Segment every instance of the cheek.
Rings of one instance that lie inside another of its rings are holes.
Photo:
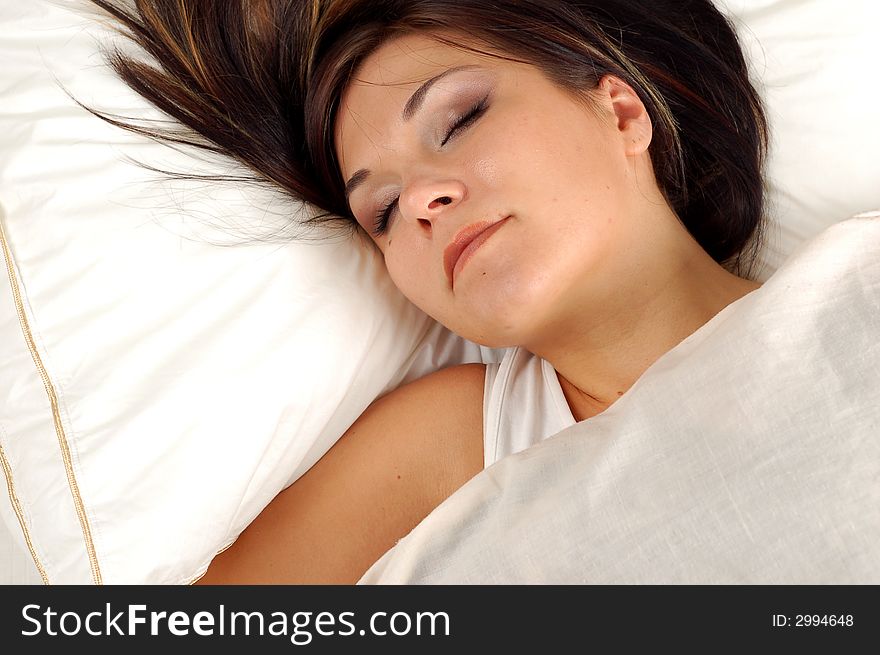
[[[485,155],[486,149],[480,149],[469,167],[471,169],[473,180],[488,191],[496,191],[502,188],[502,184],[503,176],[501,172],[496,158],[497,154],[496,152],[491,157]]]
[[[436,275],[432,274],[430,264],[418,248],[408,246],[402,239],[386,250],[385,261],[386,267],[393,282],[400,292],[411,302],[424,312],[436,318],[440,309],[441,292]]]

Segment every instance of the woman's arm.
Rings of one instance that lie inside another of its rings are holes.
[[[230,547],[214,559],[199,584],[232,584],[355,583],[370,566],[447,497],[483,468],[482,408],[485,366],[474,364],[444,369],[404,386],[376,401],[311,470],[279,494]]]

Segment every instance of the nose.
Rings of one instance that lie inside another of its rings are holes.
[[[454,179],[440,180],[430,180],[426,179],[413,181],[401,192],[400,201],[400,208],[403,216],[416,221],[421,228],[430,234],[438,220],[459,205],[467,197],[467,189],[463,182]]]

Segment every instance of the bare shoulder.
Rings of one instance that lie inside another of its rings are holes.
[[[483,392],[486,366],[481,364],[467,364],[442,369],[403,386],[375,401],[345,435],[346,440],[355,441],[363,437],[395,449],[398,453],[394,458],[402,468],[419,477],[424,485],[421,490],[436,505],[483,468]]]
[[[367,419],[373,413],[381,415],[384,421],[399,413],[423,422],[425,428],[430,429],[448,423],[461,425],[479,418],[482,423],[483,391],[486,367],[482,364],[464,364],[439,370],[400,387],[375,401],[360,420]],[[438,414],[431,414],[429,419],[425,410],[443,410]]]

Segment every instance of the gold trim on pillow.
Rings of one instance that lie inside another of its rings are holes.
[[[11,503],[23,533],[26,544],[44,584],[48,585],[49,581],[45,571],[35,551],[30,535],[29,531],[25,522],[22,508],[15,492],[14,487],[11,468],[3,450],[2,445],[0,445],[0,461],[6,478],[8,491]]]
[[[68,482],[81,527],[90,564],[93,582],[98,586],[103,583],[90,527],[72,464],[72,459],[61,419],[57,397],[54,386],[44,366],[34,341],[24,308],[11,254],[5,233],[2,220],[0,220],[0,242],[4,255],[9,280],[22,332],[33,360],[42,380],[51,405],[55,430],[58,440],[67,476]],[[24,537],[30,544],[27,532]]]

